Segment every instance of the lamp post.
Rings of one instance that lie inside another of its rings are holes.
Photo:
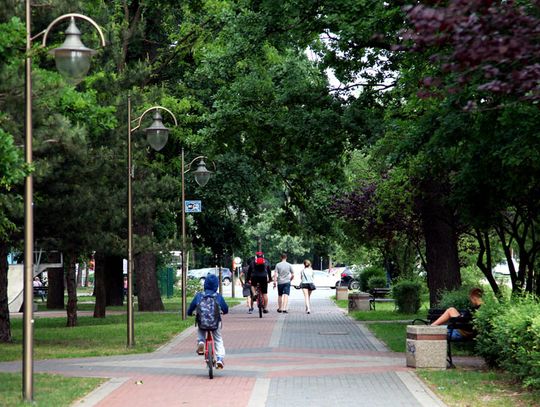
[[[69,18],[71,23],[66,31],[66,40],[62,46],[51,51],[55,57],[58,70],[70,83],[75,84],[81,81],[89,69],[91,56],[97,52],[84,46],[80,39],[81,33],[75,25],[75,18],[87,21],[98,31],[102,46],[105,46],[105,38],[99,26],[91,19],[83,15],[74,13],[62,15],[51,22],[45,30],[34,36],[31,33],[31,0],[26,0],[25,4],[26,24],[25,90],[25,162],[27,166],[31,166],[33,161],[32,152],[33,131],[32,120],[32,88],[31,65],[32,42],[43,35],[42,46],[46,46],[47,37],[52,28],[59,22]],[[33,226],[33,177],[31,173],[25,177],[24,200],[24,271],[23,275],[24,283],[23,296],[24,300],[23,315],[23,397],[25,401],[33,401],[33,289],[32,285],[33,275],[33,256],[34,246],[33,239],[34,235]]]
[[[190,171],[191,165],[198,160],[197,169],[193,171],[195,180],[199,186],[204,187],[208,182],[213,172],[207,169],[204,160],[205,156],[199,156],[195,158],[187,165],[187,169],[185,169],[184,150],[182,147],[181,160],[181,175],[182,191],[181,195],[182,215],[182,264],[181,268],[182,272],[182,321],[187,318],[186,312],[187,308],[187,282],[186,259],[185,253],[186,251],[186,232],[185,209],[185,174]],[[215,171],[216,167],[213,161],[212,162]]]
[[[161,150],[167,142],[169,130],[163,124],[160,110],[165,111],[171,115],[174,121],[175,126],[177,126],[177,120],[173,113],[169,110],[161,106],[154,106],[146,110],[137,118],[131,120],[131,98],[129,95],[127,108],[128,112],[128,123],[127,146],[128,155],[127,162],[127,174],[128,178],[127,187],[127,195],[128,205],[127,209],[128,227],[128,251],[127,306],[127,347],[133,347],[135,343],[134,336],[133,287],[133,246],[132,213],[132,183],[133,173],[131,147],[131,134],[139,128],[143,119],[147,113],[154,111],[152,124],[145,130],[148,142],[153,149],[157,151]],[[132,122],[137,122],[136,126],[132,128]]]

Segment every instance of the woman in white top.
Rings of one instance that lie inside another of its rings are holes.
[[[316,289],[313,278],[313,270],[311,266],[311,262],[306,259],[304,262],[304,268],[301,274],[301,287],[304,294],[305,306],[305,310],[307,314],[310,314],[311,310],[310,300],[311,292]]]

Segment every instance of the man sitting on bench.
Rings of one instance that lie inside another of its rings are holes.
[[[451,318],[461,317],[465,317],[467,312],[461,312],[453,307],[449,307],[451,308],[446,309],[442,315],[430,325],[435,326],[448,324]],[[482,297],[483,293],[482,289],[478,288],[473,288],[469,294],[469,300],[471,304],[471,311],[475,311],[483,304]],[[462,329],[451,329],[451,335],[452,335],[450,339],[455,341],[474,336],[474,332]]]

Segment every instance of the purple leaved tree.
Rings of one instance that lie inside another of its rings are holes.
[[[450,86],[455,87],[474,82],[477,90],[529,100],[540,100],[540,94],[540,5],[540,1],[532,0],[527,2],[482,0],[451,0],[447,2],[425,1],[416,5],[407,7],[407,16],[413,28],[403,33],[403,38],[409,46],[399,48],[431,53],[431,61],[439,63],[442,73],[451,73],[455,80]],[[438,78],[424,78],[424,85],[428,87],[438,85]]]

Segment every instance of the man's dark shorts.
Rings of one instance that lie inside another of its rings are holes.
[[[282,284],[278,284],[277,286],[278,290],[278,296],[286,295],[290,295],[290,283],[286,283]]]
[[[251,279],[251,284],[255,293],[255,289],[257,285],[257,282],[260,286],[262,294],[267,294],[268,290],[268,281],[266,276],[260,276],[262,277],[256,276],[252,276]]]

